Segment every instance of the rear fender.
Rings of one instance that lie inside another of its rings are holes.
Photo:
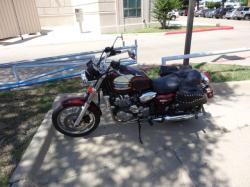
[[[72,98],[68,98],[62,101],[61,105],[64,107],[75,106],[83,106],[86,102],[86,101],[84,98],[80,97],[74,97]],[[96,111],[98,115],[102,115],[102,113],[99,107],[93,102],[91,102],[89,108],[94,111]]]

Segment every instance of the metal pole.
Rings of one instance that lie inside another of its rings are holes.
[[[194,12],[195,4],[195,0],[189,0],[188,16],[187,23],[186,35],[185,44],[184,54],[190,54],[191,45],[192,37],[193,26]],[[184,59],[183,64],[185,65],[189,65],[189,59]]]

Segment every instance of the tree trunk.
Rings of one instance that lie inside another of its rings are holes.
[[[168,28],[170,23],[170,19],[166,21],[168,22],[167,23],[166,28]]]
[[[161,25],[163,29],[166,29],[166,19],[164,19],[161,21]]]
[[[197,0],[197,10],[199,10],[199,0]]]

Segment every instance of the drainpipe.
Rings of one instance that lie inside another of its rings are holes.
[[[149,15],[148,20],[148,24],[150,28],[151,18],[151,2],[152,4],[151,0],[149,0],[149,10],[148,17]]]
[[[120,20],[119,10],[118,12],[119,8],[119,1],[121,0],[115,0],[115,7],[116,21],[116,31],[119,32],[120,30],[120,23],[119,18]]]

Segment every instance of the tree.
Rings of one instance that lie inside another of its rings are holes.
[[[206,5],[209,9],[218,8],[221,6],[221,3],[219,2],[208,1],[207,0]]]
[[[179,8],[181,4],[179,0],[155,0],[154,4],[153,13],[154,18],[156,18],[160,23],[162,28],[164,29],[168,27],[170,19],[171,19],[168,13],[175,9]],[[167,23],[168,20],[168,25]]]
[[[196,0],[197,10],[199,10],[200,0]]]
[[[225,5],[226,0],[222,0],[221,2],[222,2],[221,6],[222,6],[223,9],[224,7],[224,3]]]
[[[248,0],[242,0],[240,1],[242,6],[247,6],[248,4]]]

